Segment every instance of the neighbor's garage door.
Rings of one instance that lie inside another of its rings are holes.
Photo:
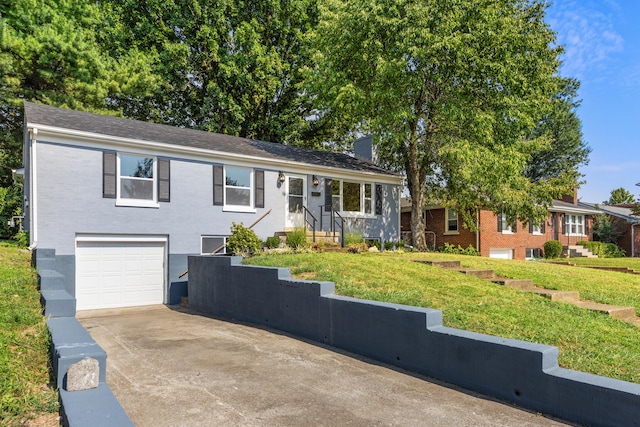
[[[78,241],[76,253],[76,297],[78,310],[159,304],[163,303],[164,291],[164,276],[165,242],[104,242]]]
[[[490,249],[490,258],[511,259],[513,258],[513,250],[511,249]]]

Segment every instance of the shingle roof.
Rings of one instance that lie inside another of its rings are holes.
[[[632,214],[632,208],[625,206],[607,205],[603,205],[592,203],[580,202],[580,205],[585,206],[594,207],[598,206],[599,210],[606,213],[617,217],[622,218],[629,222],[634,223],[640,222],[640,217],[636,216]]]
[[[48,106],[24,101],[25,120],[28,124],[48,126],[103,135],[202,149],[277,160],[292,161],[314,166],[321,166],[394,176],[400,176],[396,173],[388,170],[367,161],[344,154],[315,150],[203,131],[96,114]]]
[[[594,215],[599,213],[598,210],[590,206],[585,206],[582,204],[575,205],[577,204],[568,203],[560,200],[553,200],[553,204],[549,209],[550,211],[561,212],[577,213],[582,214],[589,214]]]

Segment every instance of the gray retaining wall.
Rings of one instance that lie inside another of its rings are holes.
[[[359,354],[511,402],[517,405],[574,422],[597,426],[640,426],[640,385],[561,368],[557,364],[558,351],[556,347],[490,336],[442,326],[442,313],[438,310],[362,300],[334,295],[334,283],[291,279],[289,269],[248,266],[241,265],[241,258],[231,257],[205,256],[189,258],[189,272],[188,291],[190,308],[203,312],[264,325]]]

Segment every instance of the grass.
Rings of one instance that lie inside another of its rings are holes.
[[[501,275],[517,278],[530,278],[558,289],[571,288],[573,282],[579,282],[579,291],[608,300],[625,301],[635,299],[633,306],[638,307],[640,283],[633,275],[554,265],[544,263],[495,260],[486,258],[439,254],[406,254],[402,255],[313,253],[315,254],[265,255],[245,260],[246,264],[288,267],[294,276],[335,282],[336,294],[366,299],[439,309],[443,311],[443,322],[446,326],[498,336],[557,346],[559,350],[559,364],[563,367],[632,382],[640,383],[640,328],[613,318],[564,303],[553,302],[537,295],[508,288],[477,278],[410,261],[415,258],[460,259],[467,268],[492,268]],[[623,296],[615,297],[618,292]]]
[[[30,420],[58,412],[58,392],[52,388],[50,374],[49,336],[41,309],[35,271],[30,266],[30,254],[20,251],[16,247],[6,243],[0,243],[0,417],[3,425],[23,425]]]

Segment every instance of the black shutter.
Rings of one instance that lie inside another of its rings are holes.
[[[158,171],[158,202],[170,202],[170,160],[165,158],[158,158],[157,173]]]
[[[541,227],[541,233],[546,233],[546,219],[542,222]]]
[[[589,217],[590,216],[586,215],[584,217],[584,227],[585,235],[589,236]]]
[[[224,185],[223,181],[224,175],[223,170],[223,166],[219,165],[213,165],[213,205],[223,205],[224,201],[223,193],[224,191]]]
[[[383,211],[383,188],[381,184],[376,184],[375,187],[375,214],[378,215],[382,215]]]
[[[497,217],[497,230],[498,232],[502,232],[503,228],[502,220],[503,216],[503,214],[498,214]]]
[[[531,219],[529,219],[529,225],[528,223],[529,229],[529,233],[533,233],[533,220]]]
[[[265,194],[264,189],[264,170],[255,170],[254,174],[255,188],[255,208],[264,208],[264,198]]]
[[[565,214],[562,219],[562,234],[567,234],[567,215]]]
[[[518,220],[514,219],[511,226],[511,231],[514,233],[518,232],[517,231],[517,221]]]
[[[325,209],[323,209],[327,212],[331,212],[332,200],[332,179],[328,178],[325,178],[324,183],[325,181]]]
[[[105,151],[103,154],[103,198],[116,198],[117,194],[117,179],[116,175],[117,171],[116,160],[117,162],[117,156],[116,152],[112,152]]]

